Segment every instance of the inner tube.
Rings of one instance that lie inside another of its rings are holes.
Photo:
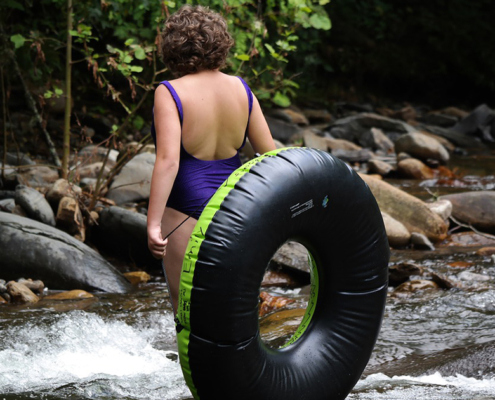
[[[349,166],[325,152],[306,148],[287,148],[273,151],[248,162],[232,173],[212,198],[200,217],[188,243],[182,269],[176,326],[180,362],[185,379],[195,399],[208,400],[298,400],[302,399],[315,400],[344,399],[357,382],[369,359],[381,326],[387,291],[389,248],[382,218],[376,202],[368,187]],[[258,311],[260,287],[266,269],[273,255],[286,241],[296,241],[305,246],[310,254],[312,282],[310,299],[303,319],[297,331],[283,348],[273,350],[260,340]]]

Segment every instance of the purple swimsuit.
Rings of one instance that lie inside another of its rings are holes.
[[[248,128],[246,127],[243,143],[234,156],[230,158],[218,160],[201,160],[194,157],[185,150],[181,142],[180,160],[179,169],[166,206],[198,219],[207,203],[207,202],[220,186],[229,176],[232,172],[241,166],[239,151],[245,144]],[[181,128],[183,123],[183,110],[181,100],[172,85],[168,81],[164,81],[160,83],[166,86],[172,95],[176,104],[179,113]],[[244,85],[248,96],[249,104],[249,111],[248,126],[253,104],[253,95],[248,85],[242,78],[238,77]],[[151,133],[156,146],[156,134],[153,121],[151,129]]]

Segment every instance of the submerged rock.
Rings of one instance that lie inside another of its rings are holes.
[[[391,296],[398,297],[406,297],[410,295],[419,291],[429,290],[433,289],[437,289],[439,288],[438,284],[431,280],[413,280],[411,281],[407,281],[398,286],[393,292]]]
[[[423,275],[423,268],[417,264],[405,262],[395,265],[389,267],[389,283],[393,286],[402,284],[404,282],[408,281],[411,276],[419,275]]]
[[[35,279],[41,279],[49,288],[62,290],[73,289],[98,290],[108,292],[129,292],[132,287],[122,275],[122,274],[92,249],[64,232],[36,221],[11,214],[0,212],[0,258],[2,262],[2,276],[7,279],[15,279],[20,276],[29,276]]]
[[[295,300],[280,296],[272,296],[266,292],[261,292],[260,297],[261,303],[259,307],[259,316],[261,317],[273,311],[284,307],[290,304],[295,302]]]
[[[95,297],[91,294],[83,290],[72,290],[70,291],[62,292],[45,296],[44,299],[51,300],[72,300],[83,299],[91,298]]]

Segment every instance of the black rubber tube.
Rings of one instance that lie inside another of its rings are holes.
[[[231,399],[242,400],[315,400],[344,399],[358,380],[368,361],[380,329],[387,291],[389,248],[381,215],[375,200],[367,186],[349,166],[325,152],[312,149],[299,148],[275,151],[236,171],[219,191],[225,191],[207,205],[190,240],[182,271],[178,319],[178,338],[180,358],[186,380],[196,399],[207,400]],[[304,319],[305,330],[286,347],[273,350],[262,343],[259,333],[258,308],[260,286],[267,265],[277,249],[289,240],[300,242],[307,248],[313,258],[316,269],[313,273],[313,310]]]

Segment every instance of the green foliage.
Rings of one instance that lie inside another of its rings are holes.
[[[235,45],[229,58],[226,73],[241,75],[248,81],[260,100],[282,107],[289,106],[298,88],[294,75],[286,73],[292,55],[299,51],[303,32],[329,30],[331,25],[325,6],[330,0],[269,0],[261,2],[257,0],[166,1],[134,0],[83,0],[74,2],[73,11],[74,28],[68,32],[73,38],[73,92],[75,96],[75,110],[89,103],[96,112],[101,109],[101,102],[107,102],[104,108],[119,116],[120,121],[126,121],[128,129],[141,130],[149,118],[150,103],[146,103],[146,110],[140,115],[136,114],[143,98],[160,80],[173,78],[164,68],[159,66],[157,50],[157,36],[167,16],[185,3],[207,5],[210,9],[224,14],[235,41]],[[39,87],[46,98],[63,96],[58,86],[65,76],[66,4],[66,0],[3,0],[4,13],[0,14],[0,22],[3,27],[4,42],[8,42],[29,81]],[[122,134],[118,124],[111,129],[113,133]],[[306,45],[305,52],[311,52],[311,48]],[[106,101],[111,98],[115,103]]]

